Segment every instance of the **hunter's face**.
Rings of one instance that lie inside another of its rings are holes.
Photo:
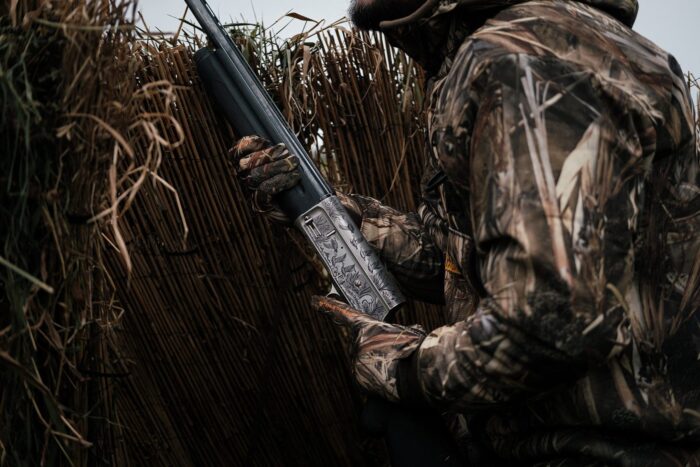
[[[404,17],[410,14],[425,2],[425,0],[351,0],[349,11],[350,18],[357,28],[367,30],[374,29],[378,29],[380,21],[392,20]]]

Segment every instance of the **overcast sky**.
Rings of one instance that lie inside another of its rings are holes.
[[[657,43],[663,48],[675,55],[684,69],[700,75],[700,51],[697,46],[700,41],[700,0],[640,0],[640,12],[634,29]],[[223,22],[233,19],[262,20],[266,24],[271,24],[290,10],[315,19],[333,20],[345,15],[350,0],[209,0],[209,3]],[[175,30],[178,22],[174,17],[181,16],[185,8],[184,0],[140,0],[139,5],[147,23],[152,27],[157,27],[163,30]]]

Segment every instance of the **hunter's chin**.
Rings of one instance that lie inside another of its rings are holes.
[[[422,4],[424,0],[352,0],[348,11],[350,19],[357,28],[363,30],[377,30],[382,21],[398,19],[406,16],[410,14],[418,8]]]

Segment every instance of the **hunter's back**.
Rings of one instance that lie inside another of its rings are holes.
[[[472,198],[469,214],[477,245],[485,252],[499,237],[518,237],[517,254],[501,253],[482,261],[479,278],[490,292],[503,283],[517,292],[493,298],[500,310],[517,309],[519,314],[509,316],[527,333],[549,337],[539,323],[528,324],[527,315],[537,316],[537,301],[556,295],[559,289],[538,296],[537,268],[551,260],[551,252],[565,251],[556,264],[560,271],[571,270],[570,291],[574,317],[579,306],[600,315],[570,341],[590,348],[580,350],[554,339],[560,351],[589,358],[584,371],[572,384],[553,380],[551,391],[480,418],[498,456],[522,460],[589,457],[633,465],[660,465],[699,462],[700,420],[700,286],[700,162],[697,151],[695,119],[686,77],[673,57],[588,1],[543,0],[526,2],[502,10],[465,41],[442,78],[435,83],[430,136],[438,159],[454,186]],[[543,209],[548,219],[558,215],[560,224],[524,229],[518,226],[539,215]],[[530,263],[505,273],[503,263],[527,256]],[[515,206],[494,205],[494,198],[503,194]],[[556,193],[557,207],[545,206],[548,195]],[[469,144],[468,158],[452,148]],[[550,239],[563,231],[561,247]],[[537,166],[551,164],[551,174]],[[591,347],[607,340],[611,346]],[[524,304],[512,297],[529,297]],[[594,353],[605,348],[603,359]]]

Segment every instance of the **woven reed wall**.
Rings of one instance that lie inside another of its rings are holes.
[[[160,181],[145,182],[118,227],[131,262],[130,276],[114,235],[108,233],[107,267],[115,283],[116,297],[125,312],[116,340],[126,376],[117,382],[116,412],[126,429],[116,457],[124,465],[144,458],[154,465],[370,465],[382,462],[383,448],[357,432],[357,416],[362,401],[351,380],[345,343],[337,327],[308,308],[310,296],[324,289],[318,265],[300,237],[254,214],[234,175],[227,151],[235,138],[213,110],[192,68],[191,50],[183,45],[140,43],[137,55],[144,62],[136,80],[150,89],[142,111],[154,115],[171,115],[172,121],[159,118],[154,130],[167,142],[158,156],[149,148],[153,139],[126,137],[135,154],[134,166],[148,165],[144,157],[163,157],[157,171]],[[386,47],[379,38],[332,30],[315,37],[315,47],[303,46],[290,51],[286,70],[263,58],[255,63],[284,110],[323,165],[324,172],[341,186],[381,198],[401,208],[415,207],[422,154],[420,78],[404,56]],[[404,319],[415,322],[417,313],[428,326],[438,323],[439,311],[415,305],[404,311]]]

